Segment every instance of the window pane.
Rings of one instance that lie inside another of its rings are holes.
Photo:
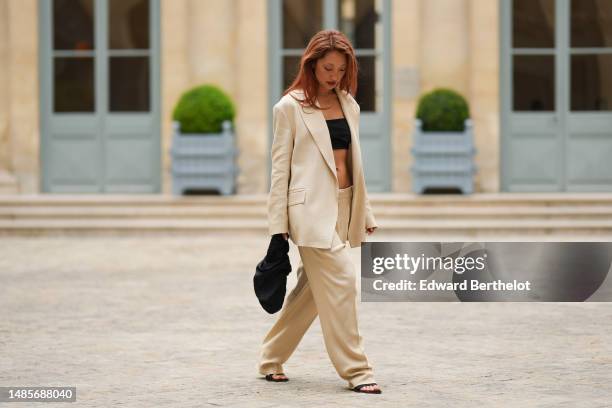
[[[94,47],[94,19],[93,0],[53,0],[53,35],[54,49],[59,50],[92,50]]]
[[[149,0],[109,0],[109,44],[111,49],[149,49]]]
[[[381,76],[382,72],[379,62],[376,57],[371,56],[363,57],[357,57],[359,73],[358,71],[358,87],[356,96],[356,100],[360,106],[361,111],[382,111],[382,100],[380,96],[382,92],[382,80]]]
[[[288,87],[293,81],[297,75],[299,69],[300,57],[287,57],[287,56],[283,58],[283,91],[288,88]]]
[[[513,105],[515,111],[555,111],[555,87],[554,56],[526,56],[518,55],[513,57],[513,97],[514,101]]]
[[[109,101],[110,103],[109,110],[113,112],[124,111],[150,111],[149,97],[150,99],[149,88],[150,84],[149,77],[149,57],[111,57],[109,65],[110,71],[110,96]]]
[[[283,48],[305,48],[313,35],[322,29],[322,0],[283,0]]]
[[[513,0],[513,48],[554,48],[554,27],[555,23],[554,18],[554,0]]]
[[[93,58],[89,57],[77,58],[56,58],[54,60],[54,112],[92,112],[95,110],[94,105],[94,69]]]
[[[380,11],[375,9],[375,0],[338,0],[338,15],[340,19],[339,29],[348,36],[355,48],[363,48],[372,49],[376,48],[376,32],[381,30]]]
[[[571,58],[571,109],[574,111],[608,111],[612,110],[612,55],[573,55]]]
[[[608,0],[573,0],[571,3],[571,47],[608,47],[612,46],[612,1]]]

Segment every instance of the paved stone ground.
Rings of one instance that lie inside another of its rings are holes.
[[[289,383],[267,383],[255,371],[260,342],[277,315],[267,315],[259,306],[252,290],[253,269],[267,248],[267,237],[226,235],[217,237],[172,236],[0,238],[0,386],[77,386],[77,407],[200,407],[204,406],[259,407],[423,407],[612,407],[612,306],[606,303],[360,303],[360,328],[375,374],[384,391],[383,395],[362,395],[346,390],[346,383],[337,376],[327,356],[317,319],[285,367]],[[355,265],[359,265],[359,249],[352,249]],[[298,251],[292,246],[291,259],[297,265]],[[295,273],[290,274],[289,290],[295,282]]]

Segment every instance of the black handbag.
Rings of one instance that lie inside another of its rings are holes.
[[[288,254],[289,250],[289,242],[280,233],[272,235],[265,257],[257,264],[255,274],[253,280],[254,290],[259,302],[266,312],[273,314],[282,308],[286,291],[287,276],[292,270]]]

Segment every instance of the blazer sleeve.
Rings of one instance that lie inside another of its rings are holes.
[[[366,192],[365,206],[366,208],[366,223],[365,227],[368,228],[374,227],[378,227],[378,225],[373,214],[373,212],[370,204],[369,199]]]
[[[378,225],[373,214],[373,213],[369,200],[367,192],[366,192],[365,196],[366,220],[366,228],[377,227],[378,227]],[[351,95],[351,99],[353,103],[353,105],[358,114],[360,113],[360,106],[352,96]]]
[[[273,114],[273,140],[271,148],[271,181],[267,204],[268,225],[270,235],[281,233],[288,233],[288,222],[287,197],[293,148],[294,135],[286,115],[280,107],[274,105]]]

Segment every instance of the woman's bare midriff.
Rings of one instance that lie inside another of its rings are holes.
[[[352,175],[347,165],[348,149],[334,149],[333,151],[339,187],[341,189],[346,188],[352,185]],[[340,118],[344,117],[340,102],[334,91],[328,95],[323,97],[319,96],[318,100],[323,111],[323,115],[326,120]]]
[[[337,176],[340,189],[346,188],[352,185],[352,174],[351,174],[347,164],[348,149],[333,149],[334,156]]]

